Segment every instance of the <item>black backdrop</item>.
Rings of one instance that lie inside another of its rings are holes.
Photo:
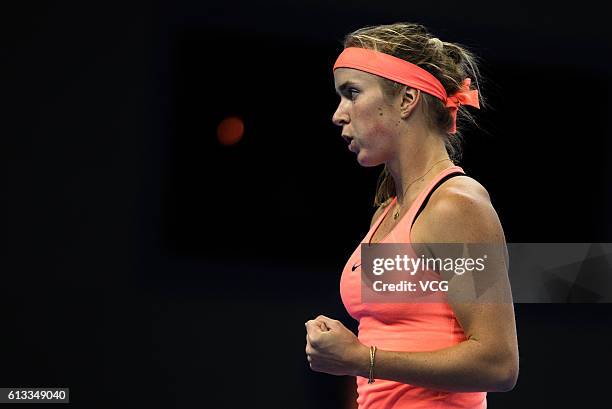
[[[491,108],[478,114],[484,130],[466,131],[463,167],[489,190],[510,242],[612,242],[610,139],[610,31],[605,14],[586,2],[566,9],[554,3],[538,5],[476,3],[406,4],[387,2],[324,3],[244,2],[197,3],[161,2],[115,4],[98,2],[20,3],[2,11],[3,199],[5,246],[1,308],[3,320],[0,386],[70,386],[72,404],[81,407],[191,407],[348,408],[353,380],[310,372],[304,356],[304,321],[320,314],[336,317],[355,330],[339,299],[338,280],[344,262],[367,230],[378,169],[360,169],[330,120],[336,103],[331,67],[345,33],[365,25],[407,21],[421,22],[444,40],[462,42],[482,57],[483,89]],[[608,407],[604,370],[610,363],[612,308],[606,304],[516,304],[521,366],[519,381],[513,392],[488,395],[491,407]],[[245,121],[244,139],[231,149],[215,143],[215,126],[226,115],[240,115]]]

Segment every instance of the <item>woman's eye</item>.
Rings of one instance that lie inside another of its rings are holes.
[[[354,88],[349,88],[344,90],[343,90],[341,94],[337,94],[341,97],[340,98],[344,97],[350,100],[354,100],[359,93],[360,91]]]

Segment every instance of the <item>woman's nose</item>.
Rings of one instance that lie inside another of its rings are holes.
[[[348,123],[348,115],[345,110],[342,109],[342,103],[340,103],[337,108],[332,117],[332,121],[335,125],[340,126],[342,126]]]

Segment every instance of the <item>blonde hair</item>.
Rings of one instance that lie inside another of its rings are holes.
[[[485,107],[485,102],[480,89],[481,78],[477,62],[477,57],[464,46],[457,43],[444,42],[428,32],[423,25],[412,23],[397,23],[386,25],[370,26],[359,29],[346,35],[344,39],[344,47],[357,47],[376,50],[408,61],[426,70],[437,78],[450,96],[459,90],[463,81],[467,76],[472,80],[471,89],[478,89],[481,109]],[[449,111],[441,100],[426,93],[421,93],[427,119],[429,126],[445,135],[445,146],[450,158],[456,163],[461,160],[461,144],[462,136],[460,130],[463,124],[470,123],[478,127],[475,117],[464,107],[460,105],[457,115],[457,132],[451,135],[449,131],[452,124],[452,118]],[[386,165],[379,177],[373,206],[385,206],[395,194],[395,186]],[[381,77],[380,81],[385,95],[390,98],[398,95],[404,85]]]

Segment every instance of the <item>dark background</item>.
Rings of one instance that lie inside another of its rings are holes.
[[[483,130],[466,130],[463,168],[488,189],[510,242],[612,242],[610,126],[610,30],[608,18],[594,1],[570,5],[475,2],[423,3],[382,1],[342,3],[310,2],[172,2],[122,3],[65,1],[4,5],[0,17],[2,52],[2,205],[5,242],[2,265],[0,387],[70,387],[73,407],[348,408],[354,379],[310,372],[304,354],[304,321],[323,313],[356,328],[339,300],[338,280],[345,261],[368,230],[378,169],[361,169],[330,121],[337,102],[330,70],[345,34],[362,26],[403,21],[421,22],[443,40],[463,43],[482,58],[483,89],[491,108],[478,113]],[[519,381],[512,393],[489,393],[489,407],[609,407],[605,370],[610,366],[611,304],[516,304],[521,365]],[[216,125],[227,115],[240,115],[246,124],[243,141],[229,149],[215,142]]]

